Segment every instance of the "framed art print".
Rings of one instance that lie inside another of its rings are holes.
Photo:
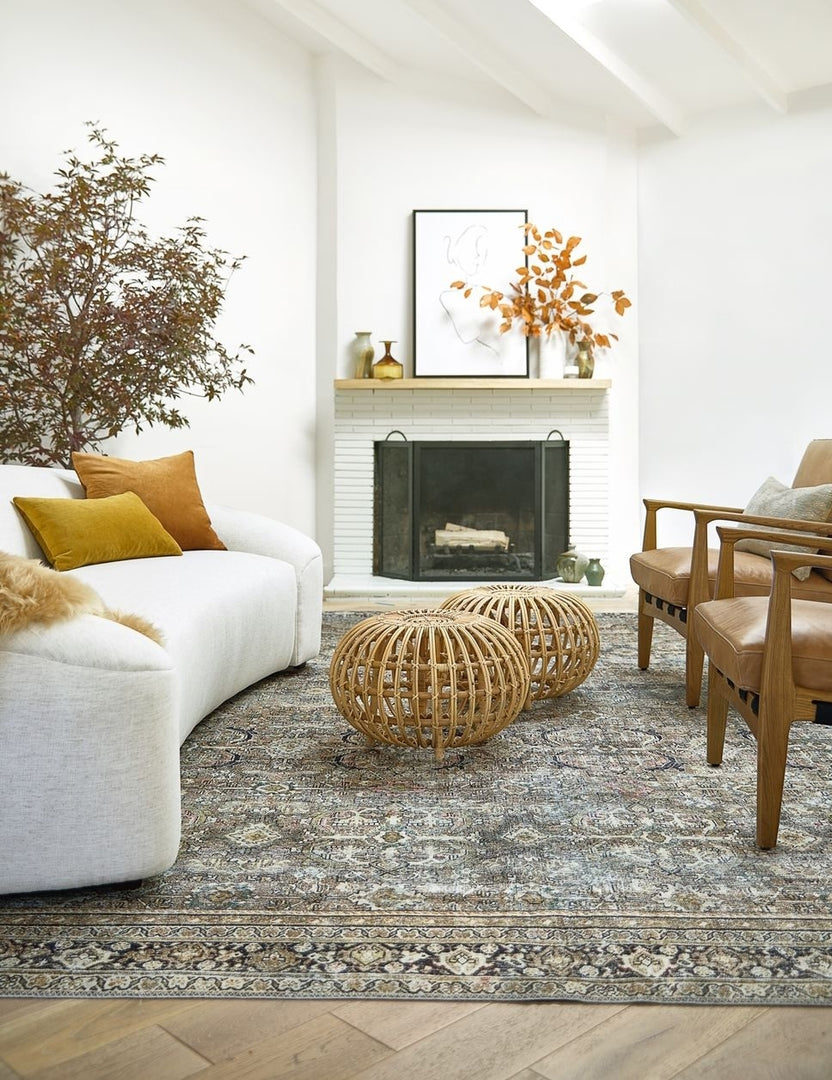
[[[525,261],[523,227],[528,221],[527,210],[413,210],[414,377],[528,377],[528,339],[517,329],[500,334],[501,314],[478,304],[483,289],[496,289],[508,295],[518,267]],[[466,298],[465,289],[451,288],[454,281],[463,281],[473,292]]]

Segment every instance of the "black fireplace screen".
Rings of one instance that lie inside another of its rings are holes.
[[[540,441],[434,441],[412,442],[390,438],[375,444],[374,481],[374,573],[381,576],[431,581],[488,579],[537,580],[555,577],[557,557],[569,546],[569,444],[564,439]]]

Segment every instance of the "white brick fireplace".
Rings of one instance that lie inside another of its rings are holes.
[[[606,561],[609,545],[609,439],[608,380],[459,380],[406,380],[394,387],[348,380],[336,381],[334,431],[334,577],[326,591],[332,595],[442,591],[441,586],[372,578],[373,525],[373,442],[384,440],[392,430],[400,431],[410,440],[543,440],[556,428],[570,444],[570,534],[580,551]],[[603,594],[621,592],[605,580]]]

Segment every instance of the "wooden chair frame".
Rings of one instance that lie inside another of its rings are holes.
[[[638,666],[641,670],[648,670],[652,645],[654,620],[658,619],[669,625],[686,639],[686,702],[691,707],[699,705],[704,657],[693,635],[688,633],[688,619],[694,608],[692,590],[688,592],[688,603],[685,607],[669,604],[662,598],[654,596],[639,588],[637,636]],[[650,499],[643,500],[646,512],[642,546],[642,551],[657,550],[658,511],[667,509],[672,510],[721,514],[741,513],[742,508],[720,506],[679,501]],[[691,575],[699,562],[697,553],[703,542],[695,530],[691,556]],[[707,529],[704,544],[705,574],[705,599],[708,593],[707,576]]]
[[[826,705],[832,702],[832,692],[826,693],[794,684],[792,663],[791,606],[793,578],[792,571],[800,567],[832,570],[832,554],[798,553],[774,550],[771,554],[773,565],[773,582],[768,604],[765,640],[759,691],[735,685],[708,660],[707,760],[711,766],[722,764],[728,707],[733,707],[745,720],[757,742],[756,843],[762,849],[775,848],[779,829],[789,736],[792,723],[802,721],[828,724],[830,715]],[[716,600],[731,598],[734,593],[734,544],[745,537],[762,538],[774,543],[795,543],[795,532],[772,531],[762,534],[757,530],[719,526],[720,552]],[[832,552],[832,539],[816,536],[811,541],[819,550]]]
[[[832,523],[767,517],[745,514],[741,508],[665,500],[643,499],[646,512],[642,551],[657,550],[657,512],[662,509],[688,511],[694,515],[694,533],[691,548],[691,564],[687,603],[682,606],[669,604],[662,598],[647,594],[644,589],[639,589],[637,634],[638,640],[638,668],[648,670],[651,651],[654,620],[659,619],[669,625],[686,639],[686,704],[692,708],[700,704],[704,658],[704,653],[694,634],[688,631],[696,605],[711,598],[708,579],[708,550],[709,528],[720,521],[759,525],[771,529],[785,529],[807,532],[822,536],[832,535]],[[762,538],[759,529],[748,533],[752,538]]]

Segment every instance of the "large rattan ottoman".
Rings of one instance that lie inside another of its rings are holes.
[[[437,760],[442,760],[446,748],[482,743],[511,723],[518,716],[529,693],[529,672],[526,658],[516,636],[498,623],[475,613],[460,611],[404,610],[381,613],[362,620],[345,633],[336,647],[330,667],[330,686],[334,700],[343,717],[372,743],[381,742],[398,746],[433,749]]]
[[[523,707],[529,708],[534,700],[558,697],[573,689],[585,680],[597,661],[600,649],[600,639],[596,621],[591,611],[580,598],[544,586],[519,584],[480,585],[452,595],[442,603],[440,610],[463,610],[484,615],[512,631],[527,657],[530,676],[529,696]]]

